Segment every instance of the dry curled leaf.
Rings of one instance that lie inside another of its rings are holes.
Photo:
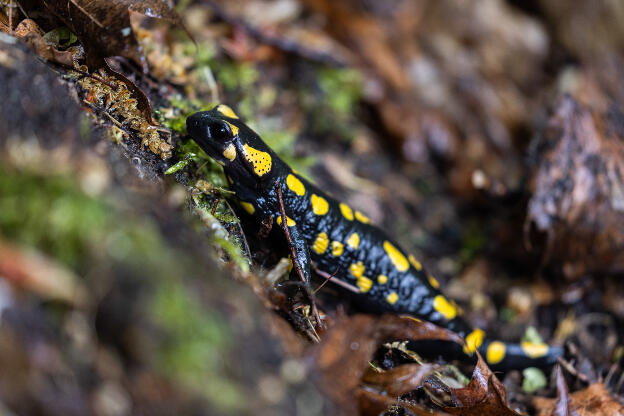
[[[132,60],[146,70],[146,64],[136,37],[132,29],[130,18],[130,12],[136,12],[151,17],[165,19],[181,26],[181,19],[170,3],[164,0],[19,0],[20,5],[25,9],[27,14],[39,15],[46,12],[51,14],[60,22],[67,27],[77,36],[84,48],[87,56],[87,65],[94,69],[104,66],[104,59],[113,56],[122,56]]]
[[[355,414],[356,410],[352,399],[355,395],[362,381],[363,375],[368,368],[374,352],[384,343],[399,340],[442,340],[463,344],[463,339],[456,334],[427,322],[418,321],[412,318],[389,315],[378,317],[366,315],[355,315],[341,320],[325,334],[322,343],[313,349],[312,356],[319,371],[319,386],[326,394],[348,414]]]
[[[30,45],[34,49],[35,53],[45,60],[63,65],[72,68],[74,55],[78,52],[76,49],[72,50],[61,51],[56,48],[45,40],[43,36],[43,32],[36,23],[36,22],[30,19],[25,19],[16,27],[14,34],[17,38],[21,39]]]
[[[560,368],[557,368],[557,399],[552,399],[537,397],[533,399],[533,404],[538,410],[537,416],[620,416],[624,415],[624,407],[613,398],[602,383],[596,383],[591,385],[585,389],[569,394],[567,385]]]
[[[478,362],[473,373],[470,383],[466,387],[460,388],[446,388],[434,379],[430,378],[426,380],[424,386],[426,391],[439,391],[440,388],[445,388],[446,396],[450,398],[450,405],[440,404],[444,411],[453,414],[467,416],[487,416],[491,415],[504,416],[519,416],[520,414],[509,408],[506,399],[506,391],[503,385],[491,371],[480,355],[478,355]]]

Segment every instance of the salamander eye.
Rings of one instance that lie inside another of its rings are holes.
[[[208,125],[208,136],[212,139],[218,142],[225,142],[230,141],[233,137],[232,129],[228,123],[224,121],[220,120],[216,120]]]

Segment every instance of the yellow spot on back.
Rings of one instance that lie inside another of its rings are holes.
[[[388,280],[388,277],[386,275],[380,274],[377,279],[378,283],[381,284],[386,284]]]
[[[360,288],[361,292],[365,292],[369,291],[373,284],[372,280],[367,277],[363,276],[364,271],[365,267],[361,261],[350,265],[350,271],[352,275],[356,278],[356,285]]]
[[[486,354],[486,359],[489,364],[496,364],[502,361],[505,356],[506,350],[505,344],[499,341],[494,341],[488,346]]]
[[[548,352],[549,348],[547,344],[543,343],[522,342],[521,347],[524,353],[531,358],[537,358],[545,356]]]
[[[422,266],[420,262],[412,255],[409,255],[408,257],[409,261],[415,269],[419,271],[422,270]]]
[[[225,121],[230,127],[232,132],[234,136],[238,135],[239,131],[239,128],[231,123]]]
[[[365,276],[362,276],[357,278],[357,283],[356,281],[357,286],[361,289],[359,290],[364,293],[369,291],[373,285],[373,281]]]
[[[433,305],[434,309],[439,313],[445,318],[449,320],[453,319],[456,316],[457,312],[456,308],[442,295],[438,295],[434,298]]]
[[[289,217],[287,215],[287,220],[286,222],[287,226],[291,227],[297,224],[296,223],[296,222]],[[277,224],[280,225],[282,224],[282,217],[281,215],[277,217]]]
[[[401,272],[407,271],[409,267],[409,263],[403,254],[393,245],[388,241],[384,241],[383,246],[391,261],[397,270]]]
[[[243,145],[244,153],[244,157],[252,164],[254,169],[254,173],[258,176],[263,176],[271,171],[272,163],[272,159],[270,154],[256,149],[252,147],[247,144]]]
[[[350,271],[353,276],[357,278],[362,277],[363,273],[364,273],[365,267],[361,261],[359,261],[359,262],[351,264],[350,267]]]
[[[360,242],[360,238],[358,234],[356,233],[352,233],[348,239],[347,241],[347,245],[351,248],[355,250],[358,248]]]
[[[286,183],[289,189],[299,196],[303,196],[305,193],[305,188],[303,184],[298,178],[291,174],[289,174],[286,179]]]
[[[343,249],[344,247],[342,243],[338,241],[333,241],[331,245],[331,251],[332,255],[336,257],[340,256],[343,252]]]
[[[328,203],[324,197],[313,194],[312,193],[311,198],[312,209],[315,215],[317,215],[321,216],[327,214],[329,207]]]
[[[234,145],[232,144],[231,144],[227,146],[223,152],[223,156],[229,160],[232,161],[234,161],[236,157],[236,150]]]
[[[342,214],[347,220],[352,221],[354,218],[353,212],[351,208],[347,205],[343,203],[340,203],[339,206],[340,210]]]
[[[312,246],[312,249],[318,254],[322,254],[327,250],[329,243],[328,235],[324,232],[322,232],[318,234],[318,235]]]
[[[248,214],[253,215],[255,211],[255,207],[251,203],[243,201],[240,201],[240,204],[242,207]]]
[[[463,348],[464,352],[469,355],[475,352],[482,343],[485,335],[484,331],[476,327],[471,333],[466,336],[465,340],[465,344]]]
[[[391,304],[393,304],[397,302],[399,298],[398,294],[396,292],[392,292],[386,296],[386,301]]]
[[[363,223],[370,223],[370,219],[365,215],[359,211],[357,209],[355,212],[355,218],[359,221]]]
[[[438,289],[440,285],[439,284],[439,283],[435,277],[431,275],[429,275],[428,278],[428,280],[430,284],[433,288]]]
[[[217,111],[224,115],[224,116],[236,119],[238,119],[238,117],[232,109],[228,106],[224,104],[219,104],[221,105],[217,106]]]

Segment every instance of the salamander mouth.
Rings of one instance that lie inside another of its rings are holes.
[[[198,140],[205,141],[205,139],[210,139],[207,137],[207,131],[204,127],[209,119],[209,116],[202,112],[198,112],[193,114],[186,119],[187,132],[193,139]]]
[[[186,120],[187,133],[209,156],[217,160],[221,160],[222,159],[221,155],[223,151],[224,147],[223,143],[220,143],[213,138],[208,127],[215,119],[208,114],[208,112],[199,112],[191,115]]]

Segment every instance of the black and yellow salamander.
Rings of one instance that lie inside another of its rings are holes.
[[[365,214],[329,196],[314,185],[301,177],[276,155],[253,130],[243,123],[230,107],[222,104],[211,110],[192,114],[186,121],[188,133],[208,155],[222,165],[243,210],[266,228],[281,227],[285,220],[292,246],[306,281],[310,281],[312,267],[328,276],[337,273],[330,281],[349,289],[366,311],[407,314],[455,331],[465,339],[464,351],[470,355],[478,348],[492,368],[502,369],[552,365],[562,353],[562,349],[541,343],[510,344],[487,339],[483,330],[470,327],[461,317],[461,310],[440,291],[438,281],[426,271],[417,259],[407,253],[381,229],[373,225]]]

